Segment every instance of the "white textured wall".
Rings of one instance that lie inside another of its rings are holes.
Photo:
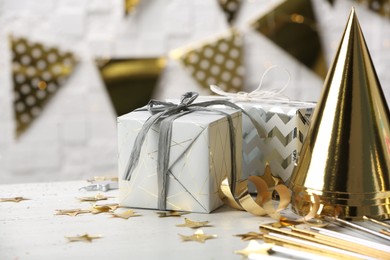
[[[0,0],[0,183],[63,180],[87,178],[96,175],[116,175],[117,167],[116,120],[114,111],[92,60],[98,55],[117,57],[151,57],[165,55],[172,49],[209,38],[226,31],[228,26],[216,2],[211,0],[143,0],[135,12],[126,18],[122,14],[122,0]],[[80,63],[72,77],[51,101],[43,113],[19,140],[15,140],[12,102],[11,59],[7,38],[9,33],[72,51],[80,58]],[[259,0],[246,0],[235,23],[245,34],[245,63],[247,70],[246,84],[249,90],[255,88],[265,68],[271,64],[279,64],[291,72],[291,82],[286,94],[294,99],[317,100],[322,87],[322,80],[290,57],[264,37],[248,29],[248,21],[268,10],[279,1]],[[390,100],[390,73],[387,72],[390,65],[390,21],[380,17],[362,7],[356,10],[387,98]],[[333,58],[351,7],[351,2],[346,0],[335,1],[336,5],[332,9],[325,0],[313,0],[319,18],[322,37],[329,64]],[[200,90],[194,81],[177,62],[170,60],[159,84],[156,98],[176,98],[186,90]],[[268,83],[284,84],[278,71],[268,74]]]

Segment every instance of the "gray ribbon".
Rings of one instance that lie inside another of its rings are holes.
[[[169,163],[173,121],[182,116],[197,111],[208,111],[222,114],[227,117],[229,128],[229,135],[231,146],[231,178],[230,187],[233,194],[235,194],[235,187],[237,176],[236,155],[235,136],[232,117],[229,114],[217,109],[208,108],[209,106],[220,105],[224,105],[241,111],[248,116],[257,129],[260,135],[262,129],[256,121],[238,106],[226,100],[218,100],[208,101],[192,104],[194,100],[198,97],[198,93],[192,92],[187,92],[182,96],[179,104],[154,100],[151,100],[145,108],[138,109],[134,111],[143,111],[147,110],[152,114],[144,124],[137,136],[130,157],[123,179],[130,182],[132,173],[138,164],[141,149],[147,134],[151,127],[160,121],[158,151],[157,173],[158,185],[158,209],[162,210],[166,210],[166,201],[168,186]]]

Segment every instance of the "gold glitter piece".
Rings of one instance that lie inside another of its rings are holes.
[[[141,216],[141,215],[136,213],[132,210],[128,210],[120,213],[112,213],[112,216],[116,218],[130,219],[128,218],[133,217]]]
[[[78,241],[85,242],[91,242],[95,239],[99,239],[102,238],[102,235],[91,236],[86,233],[83,235],[78,235],[73,237],[71,236],[66,236],[64,237],[70,241],[68,242],[80,242]]]
[[[182,215],[189,214],[188,212],[171,211],[163,211],[159,212],[155,212],[159,215],[160,218],[169,217],[181,217]]]
[[[179,224],[175,226],[180,227],[185,227],[194,228],[205,227],[209,227],[213,225],[209,225],[209,221],[198,222],[190,220],[191,219],[185,218],[184,219],[185,223],[183,224]]]
[[[252,240],[258,240],[263,238],[263,234],[261,233],[254,232],[250,232],[243,234],[238,234],[234,236],[241,237],[241,239],[245,241]]]
[[[15,202],[17,203],[24,200],[30,200],[30,199],[22,197],[12,197],[10,198],[0,198],[0,202]]]
[[[194,241],[198,242],[203,243],[207,240],[210,239],[217,238],[217,235],[210,235],[204,234],[204,232],[203,231],[199,229],[192,235],[188,236],[180,234],[179,235],[182,239],[182,241]]]

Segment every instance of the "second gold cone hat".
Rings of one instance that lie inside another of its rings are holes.
[[[358,220],[367,215],[383,219],[390,218],[390,116],[387,104],[377,76],[354,9],[352,9],[340,44],[333,63],[330,68],[324,84],[323,92],[315,111],[310,129],[301,151],[298,164],[295,168],[291,178],[290,187],[293,192],[293,206],[299,214],[305,214],[308,209],[309,194],[317,194],[326,211],[322,214],[335,214],[342,218]]]

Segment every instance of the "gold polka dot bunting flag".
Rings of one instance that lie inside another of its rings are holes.
[[[234,92],[240,91],[243,89],[244,67],[242,63],[243,51],[243,39],[241,34],[232,28],[227,34],[199,45],[175,50],[171,53],[171,57],[180,61],[196,81],[204,88],[209,89],[209,85],[217,85],[225,91]]]
[[[285,1],[251,23],[251,27],[268,38],[281,48],[321,77],[325,78],[327,71],[327,66],[323,49],[321,44],[319,28],[318,27],[311,0],[296,0],[294,1]]]
[[[224,12],[227,19],[230,24],[233,23],[234,20],[239,10],[241,4],[241,0],[218,0],[218,2],[223,11]]]
[[[56,48],[44,46],[40,43],[31,42],[24,38],[18,38],[10,36],[13,58],[12,65],[14,92],[14,108],[16,120],[16,135],[20,136],[41,113],[45,106],[48,102],[65,82],[73,71],[77,62],[73,54],[69,52],[63,52]]]

